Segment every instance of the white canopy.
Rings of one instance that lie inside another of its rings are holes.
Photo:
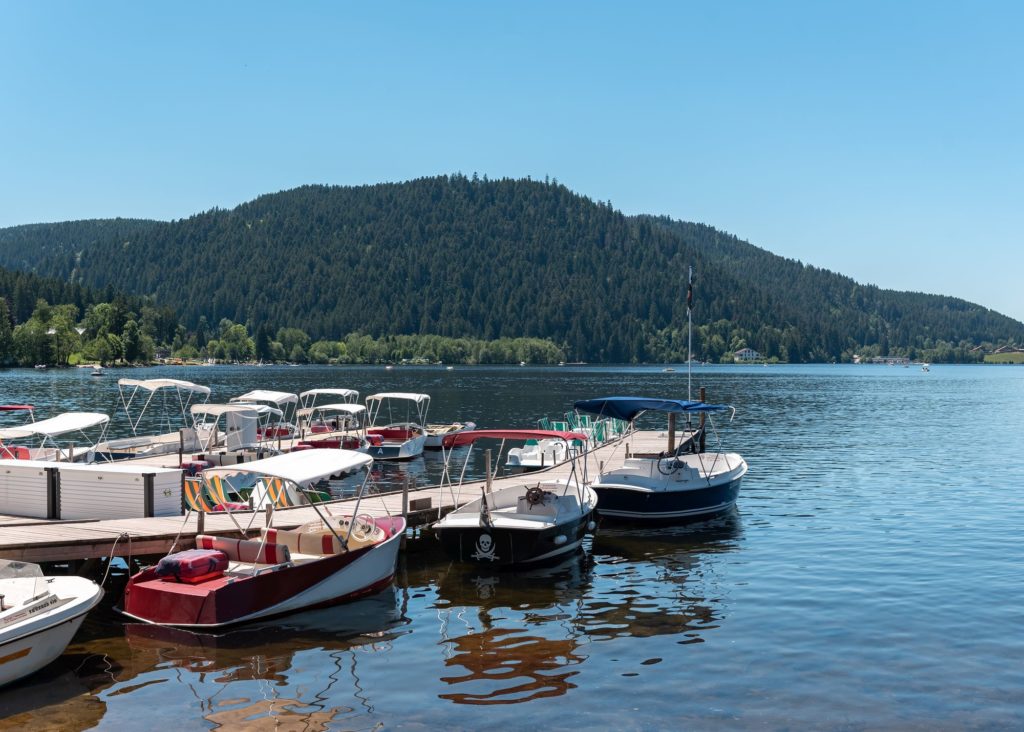
[[[254,390],[244,394],[230,399],[229,402],[234,403],[257,402],[269,402],[280,405],[298,402],[298,397],[295,393],[290,393],[266,390]]]
[[[299,396],[304,404],[309,397],[314,397],[324,395],[336,396],[346,400],[358,399],[359,395],[358,391],[350,389],[336,388],[319,388],[302,392]]]
[[[426,394],[407,393],[399,392],[392,392],[388,393],[380,393],[368,396],[365,401],[368,403],[372,401],[381,401],[389,399],[398,400],[408,400],[419,404],[430,401],[430,396]]]
[[[365,454],[345,449],[316,449],[293,452],[231,466],[209,468],[202,472],[204,476],[217,475],[224,477],[249,474],[282,478],[302,486],[306,486],[340,473],[349,473],[372,464],[372,458]]]
[[[253,418],[257,416],[259,409],[259,405],[221,404],[200,404],[191,406],[191,414],[196,415],[204,414],[218,417],[227,413],[250,413]]]
[[[315,407],[298,410],[298,416],[308,416],[316,412],[340,412],[355,415],[366,412],[366,407],[360,404],[346,403],[333,403],[331,404],[319,405]]]
[[[182,380],[165,378],[140,380],[127,378],[118,379],[118,385],[123,386],[141,388],[150,391],[155,391],[165,388],[171,388],[208,395],[212,392],[209,387]]]
[[[68,412],[49,419],[39,421],[13,428],[0,429],[0,439],[15,439],[36,436],[48,437],[52,438],[66,433],[80,431],[109,422],[109,418],[106,414],[82,412]]]

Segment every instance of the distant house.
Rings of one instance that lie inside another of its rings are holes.
[[[748,348],[742,348],[734,353],[734,362],[741,362],[758,361],[762,360],[762,356],[755,350]]]

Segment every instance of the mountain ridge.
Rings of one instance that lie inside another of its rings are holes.
[[[339,338],[356,331],[376,337],[413,333],[489,339],[512,337],[546,338],[563,346],[572,359],[602,362],[675,360],[686,348],[679,340],[686,321],[686,267],[696,269],[695,356],[715,361],[746,345],[768,357],[792,362],[848,359],[855,350],[879,355],[942,348],[957,350],[956,360],[978,345],[1021,341],[1024,323],[955,297],[886,290],[774,254],[710,226],[648,215],[628,216],[554,182],[523,179],[490,180],[456,175],[360,186],[306,186],[259,196],[232,209],[214,209],[170,222],[124,218],[0,228],[0,265],[99,288],[114,288],[174,305],[190,328],[202,317],[273,327],[298,327],[316,338]]]

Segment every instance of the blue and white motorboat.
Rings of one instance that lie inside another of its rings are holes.
[[[598,497],[598,512],[601,517],[618,520],[645,522],[671,522],[706,518],[732,509],[737,501],[741,480],[749,468],[741,455],[720,451],[705,451],[705,423],[714,413],[730,412],[730,420],[735,411],[731,406],[707,404],[697,401],[620,396],[577,401],[573,406],[579,411],[631,422],[645,412],[660,412],[668,415],[703,416],[701,426],[681,429],[677,445],[674,419],[670,420],[669,441],[666,451],[651,454],[629,453],[620,467],[603,469],[591,485]]]

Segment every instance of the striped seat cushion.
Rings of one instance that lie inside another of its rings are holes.
[[[305,554],[324,555],[336,554],[342,552],[342,545],[334,535],[328,529],[318,530],[304,530],[303,526],[295,530],[283,530],[271,528],[264,528],[260,531],[266,538],[268,543],[272,542],[286,547],[294,552]]]
[[[196,548],[201,549],[214,549],[224,552],[231,561],[243,562],[257,564],[278,564],[291,561],[291,554],[288,546],[274,543],[248,540],[244,540],[204,535],[196,535]]]

